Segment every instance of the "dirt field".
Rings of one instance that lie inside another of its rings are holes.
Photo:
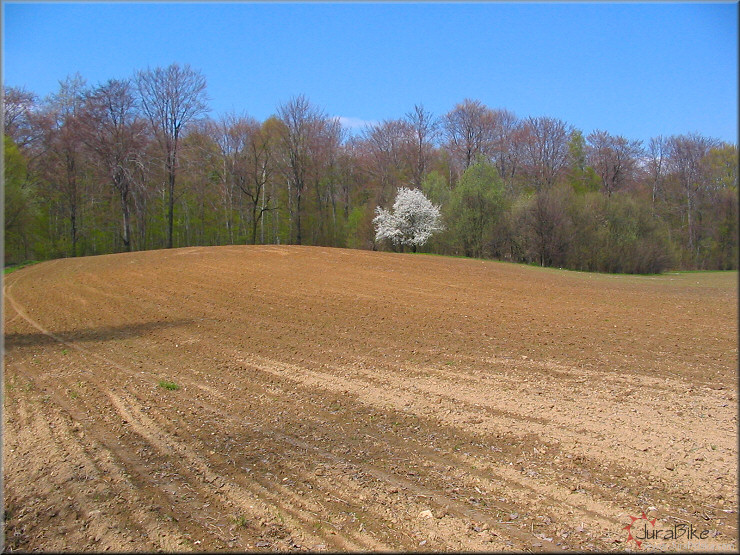
[[[681,273],[656,277],[595,275],[463,259],[304,247],[222,247],[181,249],[52,261],[12,272],[5,279],[4,465],[6,550],[399,550],[534,551],[638,549],[633,537],[661,530],[661,539],[646,539],[641,549],[736,549],[738,536],[737,273]],[[669,530],[685,532],[678,540],[666,539]]]

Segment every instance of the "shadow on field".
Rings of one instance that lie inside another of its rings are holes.
[[[162,330],[188,325],[196,321],[191,319],[181,319],[169,321],[159,321],[117,326],[105,326],[97,328],[69,331],[53,332],[55,336],[69,343],[82,342],[101,342],[138,337]],[[15,348],[32,347],[59,344],[56,338],[40,332],[35,333],[13,333],[5,335],[5,349]]]

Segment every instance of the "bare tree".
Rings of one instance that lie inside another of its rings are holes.
[[[644,153],[640,141],[631,141],[621,136],[611,135],[605,131],[596,130],[587,137],[588,146],[587,151],[587,156],[589,163],[601,178],[603,191],[609,196],[622,188],[635,177],[639,158]]]
[[[125,250],[132,251],[131,218],[131,191],[138,168],[142,163],[142,151],[145,140],[144,132],[145,122],[139,118],[130,82],[126,80],[110,80],[91,92],[86,98],[82,130],[85,144],[95,156],[104,173],[118,195],[121,203],[123,232],[122,239]]]
[[[506,186],[511,189],[521,162],[521,130],[522,126],[515,114],[507,110],[500,109],[493,112],[494,124],[494,130],[491,157],[500,177]]]
[[[155,189],[153,186],[153,175],[161,169],[156,161],[156,156],[152,151],[157,149],[157,145],[152,137],[147,137],[144,149],[144,153],[133,175],[134,180],[131,190],[131,194],[136,222],[139,249],[147,249],[147,217],[149,206],[149,201],[155,193]]]
[[[687,228],[688,232],[688,250],[696,256],[696,234],[694,214],[696,210],[697,196],[706,185],[707,174],[704,162],[711,149],[719,145],[718,141],[703,136],[695,133],[687,135],[673,136],[668,139],[668,147],[670,159],[670,164],[677,177],[686,199]]]
[[[424,109],[423,105],[415,105],[413,110],[406,114],[405,118],[412,136],[413,146],[410,150],[412,174],[412,182],[415,187],[420,189],[430,161],[434,145],[438,132],[438,121],[432,114]]]
[[[358,137],[352,136],[343,141],[337,154],[336,169],[338,184],[336,188],[336,201],[341,203],[341,211],[346,222],[349,217],[351,208],[354,204],[354,200],[355,193],[362,189],[366,182],[364,178],[362,167],[363,152],[362,145],[362,140]]]
[[[534,196],[527,212],[527,216],[531,237],[533,252],[541,266],[550,266],[563,264],[569,239],[572,235],[570,230],[571,224],[567,211],[567,199],[561,190],[556,188],[541,191]]]
[[[300,245],[303,239],[301,223],[303,198],[307,186],[317,182],[321,166],[320,154],[322,142],[334,134],[333,128],[338,126],[337,120],[330,120],[322,110],[314,105],[302,94],[278,106],[278,117],[283,124],[281,141],[283,153],[283,170],[291,190],[291,196],[295,196],[296,205],[292,215],[296,223],[296,242]]]
[[[174,199],[180,142],[183,132],[195,119],[208,111],[205,76],[188,65],[181,66],[175,63],[165,68],[158,67],[137,72],[136,79],[142,109],[149,119],[164,155],[164,162],[167,179],[168,224],[167,247],[173,248]]]
[[[366,158],[365,171],[376,180],[379,185],[379,199],[381,203],[387,202],[388,196],[411,177],[413,170],[409,165],[409,150],[413,148],[412,141],[412,129],[408,122],[400,119],[394,119],[367,126],[362,131],[362,146],[368,155]]]
[[[37,98],[35,94],[22,88],[12,87],[4,87],[3,92],[3,115],[4,131],[18,146],[23,147],[30,143],[32,136],[32,128],[31,124],[32,114],[36,106]]]
[[[655,204],[658,196],[661,192],[663,188],[663,184],[668,170],[668,140],[662,136],[658,136],[650,139],[647,150],[647,162],[646,167],[651,183],[652,198],[651,203],[651,208],[653,215],[655,212]]]
[[[267,187],[272,178],[275,169],[274,150],[274,136],[254,119],[250,118],[243,118],[234,122],[230,129],[230,135],[234,144],[240,146],[235,152],[234,176],[235,182],[240,191],[248,200],[250,216],[250,243],[257,244],[257,228],[261,224],[264,214],[273,209],[271,205],[271,195]]]
[[[314,240],[317,244],[322,243],[331,244],[336,238],[336,205],[338,188],[337,183],[339,175],[339,158],[341,144],[346,135],[338,118],[325,118],[316,141],[314,151],[314,158],[316,162],[316,170],[312,175],[312,179],[318,211],[318,221],[314,228]],[[327,216],[331,209],[331,219]]]
[[[215,121],[211,120],[205,121],[204,132],[217,144],[219,157],[218,170],[220,191],[223,202],[227,232],[230,244],[234,244],[234,214],[235,198],[238,191],[236,180],[236,170],[239,155],[245,151],[253,127],[259,125],[254,119],[247,116],[239,116],[235,114],[228,114]]]
[[[62,203],[65,207],[70,227],[71,256],[77,256],[78,251],[80,203],[80,181],[83,151],[81,128],[81,116],[86,87],[85,80],[78,73],[61,81],[58,92],[50,96],[43,110],[34,120],[39,129],[41,140],[38,146],[44,151],[44,156],[40,157],[40,163],[50,184],[58,186],[62,197]]]
[[[493,111],[477,100],[466,99],[461,103],[456,105],[454,109],[444,116],[442,123],[448,149],[456,162],[461,173],[473,163],[478,155],[489,157],[493,148],[494,140],[495,117]]]
[[[571,129],[566,123],[559,119],[547,117],[529,118],[524,122],[523,149],[524,158],[528,168],[529,174],[537,191],[551,188],[566,165],[569,157],[569,140]]]

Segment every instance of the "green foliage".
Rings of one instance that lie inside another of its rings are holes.
[[[449,202],[451,191],[449,186],[444,177],[438,171],[432,171],[422,180],[422,190],[427,198],[434,204],[444,206]]]
[[[11,184],[21,185],[25,181],[27,172],[27,163],[17,146],[8,135],[4,135],[4,166],[6,185]]]
[[[364,242],[362,239],[363,235],[367,235],[371,225],[371,213],[366,205],[360,205],[353,208],[348,217],[346,227],[347,247],[352,248],[362,248]]]
[[[736,188],[730,186],[714,193],[713,200],[700,215],[701,228],[699,230],[699,238],[695,263],[697,267],[705,269],[736,269],[738,261],[738,196]]]
[[[30,259],[33,255],[33,248],[36,242],[39,211],[37,206],[35,189],[29,181],[26,159],[12,140],[4,134],[4,222],[5,244],[5,264],[16,264]]]
[[[4,268],[4,275],[6,275],[27,266],[32,265],[37,263],[37,261],[27,261],[16,265],[8,266]]]
[[[582,132],[579,130],[575,130],[571,132],[568,145],[568,149],[570,160],[570,166],[572,170],[581,171],[586,167],[586,142]]]
[[[624,194],[615,194],[606,202],[605,215],[609,232],[607,236],[603,266],[598,270],[616,273],[652,274],[661,272],[669,266],[670,258],[666,237],[657,220],[652,218],[647,206]]]
[[[493,257],[508,261],[526,261],[526,226],[527,212],[532,198],[527,193],[513,198],[508,204],[508,208],[502,215],[495,229],[494,239],[489,245]]]
[[[604,212],[605,197],[601,193],[593,192],[574,197],[568,211],[573,225],[572,241],[566,267],[583,271],[597,271],[604,266],[605,245],[608,241],[609,228]]]
[[[709,184],[712,189],[727,189],[737,193],[738,189],[738,148],[734,145],[724,144],[724,145],[710,149],[706,162],[707,170],[709,177]]]
[[[492,239],[492,231],[500,216],[503,211],[503,184],[499,178],[495,167],[485,162],[479,162],[470,166],[463,174],[457,186],[452,192],[449,200],[450,226],[454,231],[457,240],[466,256],[482,257],[486,254],[485,247]]]
[[[422,190],[429,200],[436,205],[441,206],[441,212],[443,221],[450,223],[453,216],[453,212],[450,204],[450,200],[452,193],[450,186],[443,174],[437,170],[433,170],[426,175],[422,181]],[[450,225],[446,225],[444,230],[432,236],[426,245],[424,250],[428,252],[444,254],[459,254],[459,248],[455,239],[455,231]]]
[[[587,271],[648,274],[660,273],[671,265],[673,260],[665,226],[662,222],[651,215],[648,205],[639,202],[622,192],[607,197],[599,193],[590,193],[576,199],[570,210],[573,234],[565,267]]]
[[[574,192],[579,193],[594,192],[599,190],[601,186],[601,182],[599,177],[594,168],[589,166],[584,169],[582,173],[573,184]]]
[[[569,142],[569,147],[570,167],[568,173],[568,181],[575,192],[579,194],[598,191],[601,183],[598,175],[594,168],[587,165],[586,158],[586,142],[582,134],[579,130],[575,130],[571,134]]]
[[[175,391],[180,389],[180,386],[174,382],[169,381],[165,380],[160,380],[158,383],[159,387],[168,390]]]

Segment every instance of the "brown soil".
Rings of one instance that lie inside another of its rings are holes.
[[[691,526],[705,537],[647,541],[643,549],[737,549],[738,519],[737,273],[682,273],[655,277],[597,275],[461,259],[319,248],[271,247],[192,248],[52,261],[15,271],[5,279],[4,469],[6,550],[305,550],[534,551],[635,549],[624,526],[646,513],[634,526]],[[179,384],[178,391],[160,387],[162,379]]]

